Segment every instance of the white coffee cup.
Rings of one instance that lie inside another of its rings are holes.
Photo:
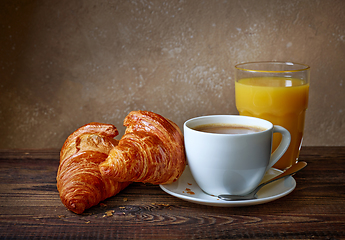
[[[217,196],[223,194],[243,195],[252,191],[262,180],[267,170],[273,166],[281,157],[285,152],[290,144],[291,138],[290,133],[284,128],[280,126],[274,125],[270,122],[262,119],[251,117],[235,115],[213,115],[199,117],[188,120],[184,123],[184,138],[187,161],[192,174],[195,180],[201,189],[208,194]],[[247,126],[259,128],[263,131],[243,134],[234,134],[212,133],[195,130],[196,127],[208,124],[218,124]],[[282,140],[278,148],[271,155],[273,132],[282,133]]]

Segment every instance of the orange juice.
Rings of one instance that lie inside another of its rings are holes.
[[[309,84],[300,79],[280,77],[256,77],[252,78],[243,78],[235,82],[236,107],[241,115],[250,116],[266,119],[276,125],[280,125],[287,129],[291,135],[291,142],[289,147],[284,155],[274,166],[275,168],[284,169],[291,166],[298,158],[300,147],[302,141],[305,117],[305,113],[308,105]],[[279,144],[281,139],[280,134],[274,134],[273,141],[273,152]]]

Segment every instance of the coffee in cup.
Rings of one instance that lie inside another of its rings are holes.
[[[200,125],[192,129],[199,131],[213,133],[233,134],[246,134],[255,132],[259,132],[265,130],[265,129],[254,126],[248,126],[236,124],[229,124],[218,123],[214,124],[210,124]]]

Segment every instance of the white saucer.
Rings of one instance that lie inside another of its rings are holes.
[[[192,175],[188,166],[186,166],[185,170],[179,179],[175,182],[171,184],[161,185],[160,186],[162,190],[171,195],[184,200],[195,203],[205,205],[223,207],[234,207],[254,205],[266,203],[280,198],[290,193],[294,190],[296,186],[296,182],[294,178],[290,176],[284,179],[278,180],[261,188],[257,194],[258,198],[250,200],[230,201],[226,201],[222,200],[215,196],[208,195],[202,191],[195,181]],[[272,168],[268,170],[263,179],[265,181],[274,177],[281,173],[283,171],[276,169]]]

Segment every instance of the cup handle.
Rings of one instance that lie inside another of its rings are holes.
[[[282,139],[279,145],[276,150],[272,153],[271,158],[269,164],[266,169],[266,170],[270,168],[281,158],[288,148],[290,144],[291,140],[291,136],[288,130],[280,126],[276,125],[274,125],[273,129],[273,133],[275,133],[277,132],[282,134]]]

